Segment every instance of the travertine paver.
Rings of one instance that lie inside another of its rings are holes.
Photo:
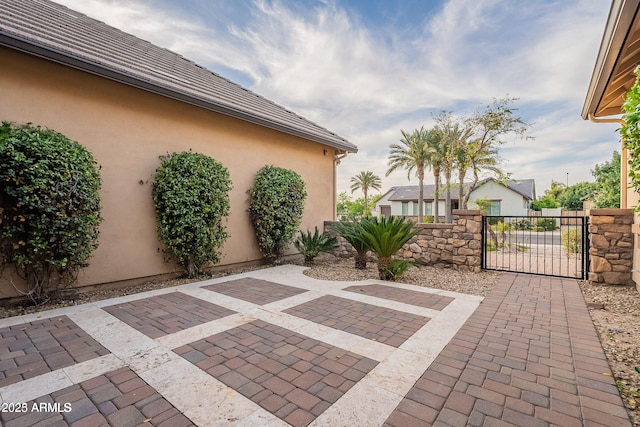
[[[41,320],[0,329],[0,387],[2,387],[58,369],[101,356],[105,355],[110,352],[102,346],[66,316],[59,316],[48,319]]]
[[[152,338],[156,338],[224,317],[236,313],[228,309],[179,292],[170,293],[105,307],[103,309],[132,327]]]
[[[454,301],[454,298],[431,293],[421,292],[389,286],[377,284],[371,285],[360,285],[344,288],[345,291],[364,294],[395,301],[435,310],[441,310],[447,306],[450,302]]]
[[[75,427],[116,426],[134,426],[138,425],[172,427],[193,426],[190,420],[182,414],[157,392],[128,368],[122,368],[40,397],[30,402],[21,402],[26,411],[0,411],[0,425],[7,427],[44,426],[63,426],[70,425]]]
[[[573,280],[505,274],[494,289],[425,372],[387,420],[384,426],[403,427],[413,425],[451,425],[584,426],[588,425],[631,426],[615,385],[605,356],[577,283]]]
[[[173,350],[178,354],[281,419],[294,426],[305,426],[328,408],[379,363],[373,360],[263,321],[257,320],[236,328],[206,338]]]
[[[202,287],[205,289],[220,293],[235,298],[250,302],[254,304],[263,305],[284,299],[307,291],[307,290],[254,278],[242,278]]]
[[[340,330],[390,345],[397,348],[429,321],[429,318],[383,307],[329,295],[321,297],[283,311],[289,314]]]

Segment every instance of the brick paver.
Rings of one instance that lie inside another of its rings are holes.
[[[83,382],[43,396],[31,401],[23,403],[25,411],[0,412],[0,425],[7,427],[20,427],[37,425],[54,426],[92,427],[97,426],[132,426],[141,425],[170,427],[179,426],[193,426],[194,424],[174,407],[157,392],[128,368],[123,368],[98,376]]]
[[[105,355],[110,352],[106,349],[66,316],[61,316],[0,329],[0,388],[14,383],[81,362]]]
[[[259,305],[263,305],[294,296],[308,291],[307,290],[254,278],[243,278],[206,286],[202,288],[246,301]]]
[[[471,425],[581,426],[586,425],[631,426],[612,377],[606,358],[576,281],[545,277],[507,274],[503,276],[494,289],[420,378],[386,421],[385,426]]]
[[[179,292],[174,292],[160,295],[105,307],[103,309],[137,330],[152,338],[156,338],[183,330],[204,323],[234,314],[234,311]]]
[[[393,346],[398,347],[429,321],[429,318],[383,307],[334,296],[327,295],[285,310],[285,313],[306,319],[317,323]]]
[[[175,352],[281,419],[294,426],[305,426],[326,410],[379,363],[362,356],[263,321],[257,320],[175,349]]]
[[[377,284],[371,285],[360,285],[344,288],[344,290],[356,293],[360,293],[399,302],[436,310],[441,310],[447,306],[450,302],[454,301],[454,298],[440,295],[410,290],[389,286]]]

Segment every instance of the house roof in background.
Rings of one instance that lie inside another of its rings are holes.
[[[506,187],[530,200],[535,200],[535,179],[524,179],[522,180],[510,180],[504,183]],[[419,186],[415,186],[405,186],[393,187],[394,192],[388,198],[389,201],[418,201]],[[423,196],[424,200],[430,201],[434,199],[435,185],[432,184],[423,186]],[[488,178],[477,182],[476,189],[490,181],[500,182],[493,178]],[[451,200],[458,200],[457,184],[452,189]],[[465,191],[470,185],[472,184],[465,184]],[[442,185],[439,192],[443,193],[443,187]],[[440,194],[440,198],[444,199],[444,194]]]
[[[332,147],[343,152],[357,152],[357,147],[349,141],[330,131],[171,51],[157,46],[58,4],[45,0],[0,0],[0,45],[36,56],[180,101]]]
[[[613,0],[586,97],[581,114],[584,120],[590,117],[603,117],[622,114],[621,108],[625,97],[637,79],[633,71],[640,62],[640,0]]]

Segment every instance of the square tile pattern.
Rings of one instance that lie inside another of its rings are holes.
[[[259,305],[264,305],[300,294],[308,291],[307,290],[285,285],[275,283],[264,280],[252,278],[243,278],[206,286],[202,288]]]
[[[0,425],[6,427],[43,426],[62,426],[71,425],[75,427],[114,426],[131,426],[142,425],[146,426],[183,427],[195,425],[167,401],[155,390],[128,368],[121,368],[38,398],[26,403],[27,412],[0,412]]]
[[[105,307],[103,309],[135,329],[152,338],[156,338],[173,333],[214,320],[234,314],[234,311],[208,302],[180,292],[170,293]]]
[[[371,285],[361,285],[344,288],[344,290],[390,300],[435,310],[441,310],[454,300],[454,298],[428,293],[415,291],[377,284]]]
[[[378,364],[379,362],[263,321],[257,320],[174,349],[176,353],[286,422],[294,426],[306,426],[328,408]]]
[[[61,316],[0,329],[0,387],[2,387],[58,369],[66,367],[104,355],[109,354],[108,350],[101,345],[77,325],[68,316]]]
[[[397,348],[429,321],[429,318],[383,307],[364,303],[344,298],[328,295],[321,297],[288,309],[284,312],[304,319],[389,345]]]

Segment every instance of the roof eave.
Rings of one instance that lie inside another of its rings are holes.
[[[211,102],[204,99],[162,86],[155,83],[124,72],[107,67],[31,41],[19,38],[14,35],[0,30],[0,45],[45,59],[124,84],[143,90],[238,119],[318,143],[334,148],[343,152],[356,153],[358,148],[350,144],[343,144],[337,141],[323,138],[248,113],[228,106]]]
[[[608,85],[612,78],[613,72],[618,61],[620,53],[622,49],[640,4],[640,0],[613,0],[610,9],[604,33],[601,42],[596,61],[583,107],[581,115],[584,120],[594,117],[604,117],[605,115],[598,113],[598,106],[603,98]]]

